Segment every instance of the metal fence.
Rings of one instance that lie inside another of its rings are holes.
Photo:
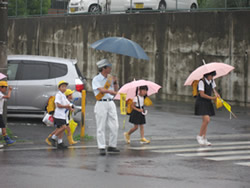
[[[101,14],[124,13],[154,12],[184,11],[207,11],[226,10],[235,9],[233,10],[246,9],[250,9],[250,0],[189,0],[191,1],[183,0],[157,0],[159,1],[152,0],[152,4],[147,4],[148,1],[142,0],[96,0],[96,2],[89,5],[88,6],[86,2],[91,0],[25,0],[8,0],[8,14],[10,17],[31,16],[59,15],[72,14]],[[112,7],[112,3],[116,5]]]

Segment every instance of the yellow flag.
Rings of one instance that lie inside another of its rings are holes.
[[[231,112],[231,107],[226,101],[222,99],[222,102],[225,108],[230,112]]]
[[[126,115],[127,114],[126,109],[126,94],[124,93],[120,93],[120,111],[121,115]]]

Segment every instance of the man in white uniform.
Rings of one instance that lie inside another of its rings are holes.
[[[97,138],[98,148],[100,151],[100,155],[106,155],[106,151],[105,130],[107,124],[110,130],[109,140],[109,144],[107,150],[109,152],[119,153],[120,151],[116,148],[117,144],[118,130],[119,127],[117,114],[116,107],[115,103],[113,101],[113,97],[117,94],[118,86],[117,79],[109,74],[110,74],[112,67],[111,63],[107,59],[103,59],[96,63],[99,70],[99,74],[93,78],[92,85],[93,90],[97,101],[94,110],[96,119],[97,129]]]

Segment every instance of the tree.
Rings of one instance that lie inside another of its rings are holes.
[[[199,7],[202,8],[228,8],[239,7],[237,8],[242,7],[242,8],[245,7],[249,7],[250,5],[250,0],[198,0]]]
[[[9,16],[22,16],[33,15],[46,14],[48,13],[48,10],[51,6],[51,0],[9,0],[8,15]]]

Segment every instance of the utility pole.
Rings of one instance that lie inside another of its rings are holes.
[[[0,0],[0,72],[6,75],[7,73],[7,36],[8,18],[8,0]],[[3,115],[5,123],[7,119],[6,116],[6,103],[4,106],[4,113]]]

